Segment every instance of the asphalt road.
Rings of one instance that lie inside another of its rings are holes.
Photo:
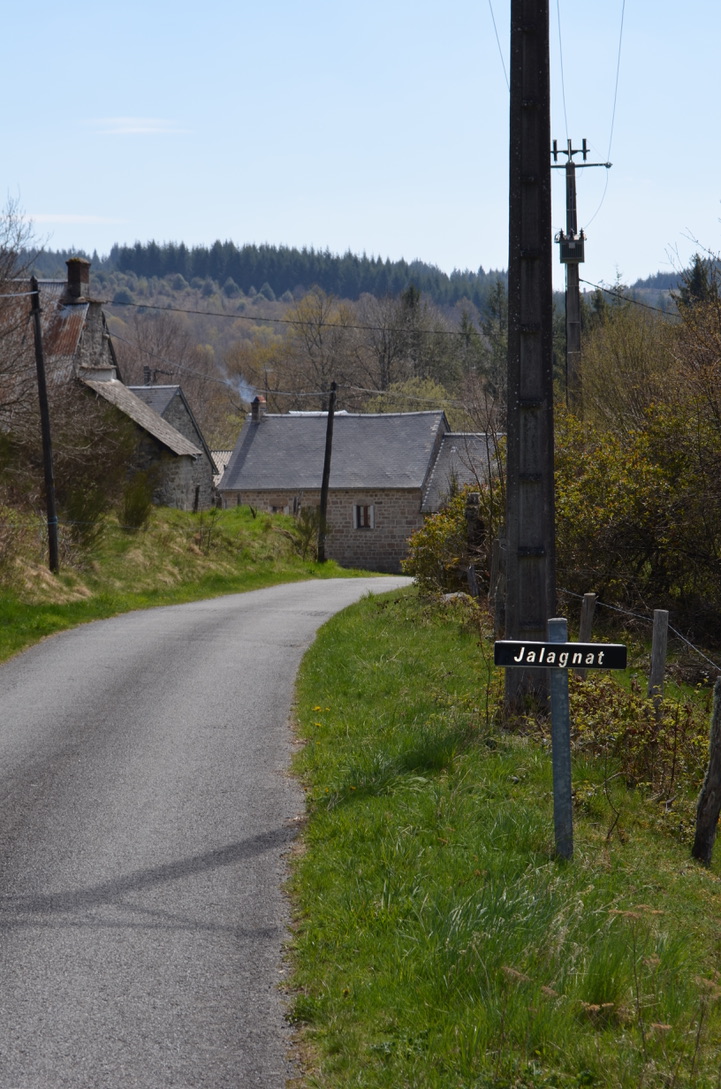
[[[396,588],[409,580],[390,578],[307,582],[180,606],[134,613],[81,627],[51,638],[0,667],[0,1089],[238,1089],[280,1089],[291,1074],[281,988],[288,915],[282,888],[286,857],[303,807],[301,792],[287,774],[292,745],[289,715],[296,669],[317,628],[334,613],[369,592]]]

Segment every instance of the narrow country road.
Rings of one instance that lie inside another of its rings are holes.
[[[316,630],[328,617],[370,591],[379,593],[409,583],[400,577],[307,582],[174,607],[138,612],[80,627],[47,640],[0,667],[0,1088],[14,1089],[281,1089],[293,1071],[286,1058],[288,1039],[280,987],[288,912],[282,891],[286,856],[302,812],[302,794],[287,774],[292,740],[288,721],[296,669]]]

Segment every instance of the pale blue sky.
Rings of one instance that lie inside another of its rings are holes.
[[[79,247],[104,254],[114,241],[266,242],[428,261],[445,270],[507,267],[508,91],[491,15],[493,11],[504,58],[508,57],[510,0],[367,0],[362,6],[323,0],[234,1],[130,0],[120,4],[66,6],[37,0],[30,10],[14,3],[4,13],[2,63],[5,92],[1,188],[19,201],[51,248]],[[685,264],[698,246],[721,250],[721,181],[717,111],[721,5],[714,0],[626,0],[618,95],[610,156],[614,168],[579,171],[579,224],[587,228],[586,260],[580,275],[593,282],[626,281]],[[623,0],[551,0],[552,134],[562,144],[587,138],[594,162],[608,158]],[[554,231],[565,225],[563,171],[554,171]],[[553,258],[558,287],[563,269]]]

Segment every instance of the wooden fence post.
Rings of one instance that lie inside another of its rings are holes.
[[[711,865],[712,853],[718,819],[721,811],[721,677],[715,681],[712,718],[711,722],[709,763],[703,786],[699,796],[697,807],[695,839],[692,850],[692,856],[707,866]]]
[[[583,595],[582,602],[579,635],[579,642],[584,643],[591,643],[593,619],[597,597],[595,593],[590,592]],[[587,669],[576,669],[575,672],[579,678],[584,679],[587,675]]]
[[[654,610],[653,625],[651,669],[648,688],[648,696],[653,698],[657,715],[660,713],[664,689],[664,679],[667,651],[668,629],[668,622],[669,614],[667,610]]]

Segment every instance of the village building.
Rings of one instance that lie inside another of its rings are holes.
[[[397,573],[408,551],[408,538],[422,525],[426,515],[439,510],[459,487],[487,480],[491,461],[487,436],[451,432],[443,410],[408,413],[358,414],[338,412],[334,415],[327,512],[326,555],[343,566]],[[259,510],[297,514],[303,507],[319,507],[327,428],[327,413],[265,414],[263,399],[256,398],[218,488],[224,508],[245,503]]]
[[[72,258],[66,262],[68,270],[67,281],[39,280],[43,343],[49,382],[78,382],[85,390],[112,405],[135,425],[138,439],[136,453],[129,471],[151,471],[153,482],[153,502],[186,510],[208,509],[214,503],[213,482],[216,466],[180,387],[139,387],[129,388],[122,383],[101,300],[91,298],[89,282],[90,262],[83,258]]]

